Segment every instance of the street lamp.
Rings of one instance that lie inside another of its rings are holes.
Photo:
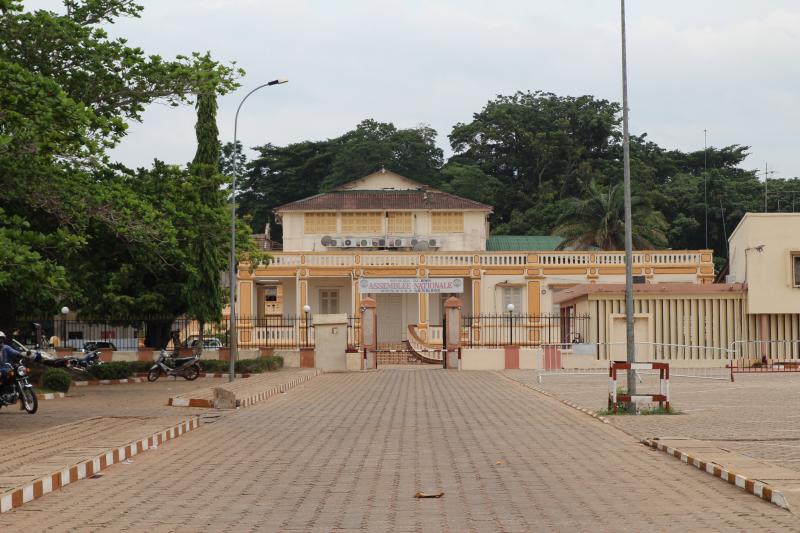
[[[305,346],[308,347],[309,345],[309,314],[311,310],[311,306],[307,304],[303,306],[303,310],[305,314]]]
[[[269,86],[281,84],[288,82],[287,78],[283,77],[258,86],[245,95],[238,107],[235,115],[232,172],[231,203],[231,240],[229,264],[230,299],[230,350],[229,381],[233,381],[235,377],[235,361],[238,355],[238,334],[236,320],[237,287],[236,278],[236,196],[237,152],[238,117],[242,106],[249,96],[258,90]]]
[[[67,327],[67,316],[70,311],[69,307],[65,306],[60,309],[62,316],[62,347],[66,347]],[[35,344],[38,344],[42,341],[38,337]],[[39,332],[36,333],[39,335]]]
[[[513,345],[513,313],[515,309],[515,305],[513,303],[509,303],[506,307],[509,315],[509,328],[510,340],[509,345]]]

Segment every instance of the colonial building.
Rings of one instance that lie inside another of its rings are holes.
[[[313,314],[358,314],[361,298],[370,294],[378,303],[378,333],[381,343],[397,343],[407,339],[410,327],[416,338],[434,342],[440,339],[444,299],[457,294],[467,315],[506,314],[511,303],[514,314],[539,315],[555,310],[553,295],[579,283],[619,283],[624,281],[624,252],[554,250],[560,241],[552,237],[491,237],[488,219],[493,207],[441,191],[388,171],[380,171],[342,186],[337,189],[278,207],[275,212],[283,228],[283,251],[273,252],[270,264],[240,269],[238,312],[240,317],[262,318],[303,315],[307,305]],[[639,284],[679,283],[698,284],[713,282],[714,274],[711,251],[652,250],[634,252],[634,273]]]

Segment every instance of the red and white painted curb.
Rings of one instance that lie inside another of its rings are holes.
[[[641,439],[641,443],[655,450],[661,451],[703,471],[721,479],[742,489],[747,492],[784,509],[790,510],[787,500],[782,493],[768,484],[736,473],[716,463],[701,461],[678,449],[669,447],[655,440],[647,439]]]
[[[60,471],[50,474],[22,487],[15,488],[0,495],[0,513],[4,513],[21,506],[26,503],[67,485],[94,475],[100,471],[150,449],[155,449],[161,444],[199,427],[199,420],[197,416],[183,421],[179,424],[141,439],[136,440],[126,445],[114,449]]]
[[[274,396],[285,392],[321,374],[321,371],[317,370],[314,374],[305,375],[294,379],[289,382],[272,388],[262,392],[237,401],[237,407],[247,407],[261,401],[266,400]]]
[[[266,390],[241,399],[237,399],[237,408],[249,406],[277,395],[285,392],[323,373],[322,371],[316,370],[314,374],[309,374],[295,378],[289,382],[274,386]],[[213,399],[199,398],[189,398],[177,396],[169,398],[167,406],[186,407],[214,408]]]
[[[56,392],[54,393],[39,393],[35,396],[37,396],[37,400],[42,401],[60,399],[62,399],[66,397],[65,393],[61,392]]]
[[[77,387],[100,385],[114,385],[118,384],[139,383],[144,382],[144,379],[136,377],[124,379],[89,380],[79,381],[74,381],[73,385]]]

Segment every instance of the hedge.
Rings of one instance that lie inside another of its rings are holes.
[[[130,362],[118,361],[113,361],[90,367],[89,372],[88,372],[93,378],[102,380],[107,379],[125,379],[131,377],[134,373],[134,367]]]
[[[71,379],[69,373],[62,369],[50,368],[45,371],[43,375],[42,382],[43,386],[54,391],[68,393],[71,383]]]

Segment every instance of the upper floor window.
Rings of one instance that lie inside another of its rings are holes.
[[[464,231],[464,218],[462,212],[432,212],[432,233],[460,233]]]
[[[792,261],[792,265],[793,285],[795,287],[800,288],[800,252],[794,252],[791,257]]]
[[[326,213],[304,213],[304,234],[316,234],[337,233],[337,213]]]
[[[523,288],[518,286],[506,286],[502,288],[502,311],[507,312],[508,304],[514,304],[514,309],[513,314],[518,315],[522,313],[522,308]]]
[[[407,212],[387,212],[388,233],[412,233],[412,214]]]
[[[354,213],[342,213],[342,228],[341,232],[345,234],[378,234],[383,233],[382,223],[383,213],[371,212],[356,212]]]

